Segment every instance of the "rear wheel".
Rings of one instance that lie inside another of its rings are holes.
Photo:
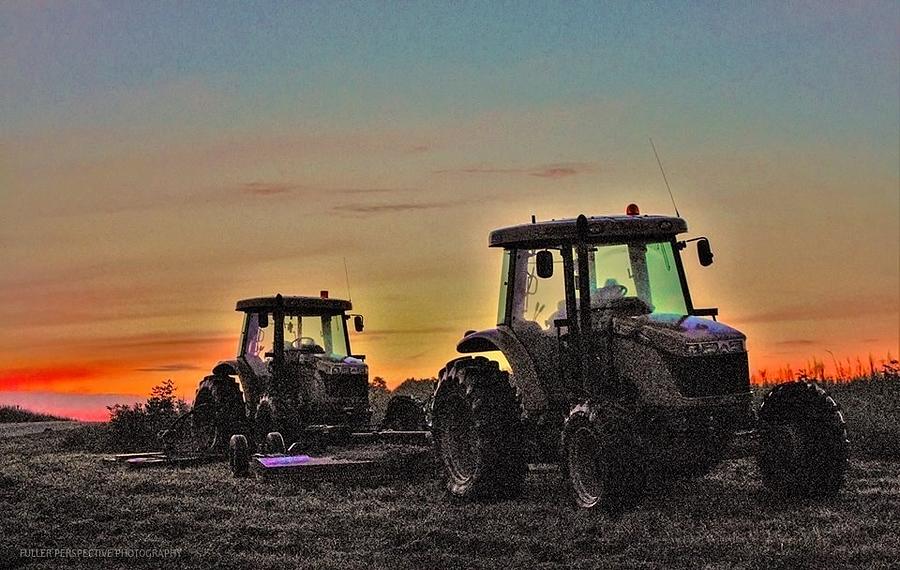
[[[616,410],[588,404],[583,404],[574,408],[566,421],[563,433],[561,471],[568,484],[572,499],[577,507],[601,510],[610,514],[617,514],[637,505],[642,498],[646,482],[646,475],[641,440],[630,421]]]
[[[777,386],[766,396],[759,411],[760,444],[757,458],[764,486],[780,494],[801,497],[819,497],[836,495],[844,483],[849,454],[849,442],[844,419],[836,402],[818,385],[806,382],[789,382]]]
[[[245,431],[246,427],[246,416],[242,394],[236,381],[228,376],[210,375],[200,382],[194,401],[192,423],[198,450],[222,453],[227,449],[231,435]]]
[[[500,370],[497,363],[481,357],[454,360],[440,373],[439,386],[433,405],[433,439],[436,453],[443,466],[449,493],[455,497],[467,499],[494,499],[515,497],[522,493],[527,468],[521,440],[522,430],[519,407],[507,373]]]

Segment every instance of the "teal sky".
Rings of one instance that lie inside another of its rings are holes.
[[[885,144],[896,143],[898,7],[894,2],[688,3],[546,3],[529,7],[523,2],[462,3],[454,5],[398,3],[290,2],[282,3],[76,2],[72,3],[12,2],[2,7],[4,128],[16,131],[41,125],[132,124],[136,121],[156,124],[193,122],[211,128],[281,121],[284,115],[350,127],[371,121],[413,124],[514,107],[574,104],[588,100],[641,100],[647,108],[643,122],[659,131],[687,124],[708,125],[682,142],[702,145],[706,137],[765,132],[786,140],[851,134]],[[186,80],[201,82],[224,99],[200,116],[149,103],[140,116],[116,116],[103,104],[118,94]]]
[[[82,2],[6,2],[0,5],[0,232],[0,321],[4,322],[0,390],[140,394],[169,372],[186,393],[211,360],[232,356],[239,318],[231,311],[235,298],[278,292],[301,294],[345,290],[342,257],[350,262],[355,305],[367,314],[370,330],[355,341],[389,382],[436,373],[463,330],[491,326],[496,305],[498,256],[485,247],[489,230],[529,219],[619,212],[632,201],[649,213],[672,213],[649,142],[654,137],[682,213],[694,233],[710,235],[718,257],[712,269],[688,268],[697,305],[719,305],[723,319],[749,334],[752,364],[756,369],[826,357],[827,349],[845,357],[897,353],[900,306],[900,8],[896,2],[609,3],[191,2]]]

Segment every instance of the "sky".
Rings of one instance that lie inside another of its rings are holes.
[[[408,377],[432,377],[454,353],[463,331],[494,326],[501,253],[486,246],[489,230],[537,219],[620,213],[633,201],[646,213],[673,214],[648,138],[653,137],[690,235],[708,235],[717,257],[713,267],[686,264],[696,306],[719,306],[721,320],[747,333],[752,369],[803,368],[810,358],[897,357],[900,325],[900,8],[895,2],[611,3],[191,2],[8,1],[0,4],[0,396],[0,401],[87,418],[105,418],[105,404],[142,400],[154,384],[171,377],[186,399],[215,362],[235,356],[241,320],[233,305],[238,298],[272,294],[347,295],[346,259],[354,308],[366,316],[366,332],[351,335],[354,352],[366,354],[372,373],[395,385]]]

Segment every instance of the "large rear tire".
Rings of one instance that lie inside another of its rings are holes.
[[[849,455],[849,441],[843,416],[837,403],[817,384],[799,381],[781,384],[772,389],[765,398],[759,412],[760,443],[757,458],[764,487],[782,495],[800,497],[824,497],[837,495],[844,483]]]
[[[436,453],[442,465],[448,492],[456,498],[480,500],[514,498],[522,493],[527,470],[521,438],[523,432],[519,405],[509,381],[508,373],[500,370],[498,363],[482,357],[464,357],[450,362],[440,373],[438,389],[433,404],[433,440]]]
[[[192,423],[199,451],[208,452],[224,453],[228,446],[231,435],[245,432],[247,421],[243,397],[237,382],[230,376],[211,375],[204,378],[198,386],[193,406],[194,410]]]
[[[612,515],[617,515],[638,505],[643,496],[647,478],[642,442],[633,423],[627,416],[614,408],[585,403],[575,407],[565,422],[562,441],[561,471],[575,506],[587,509],[596,509]]]

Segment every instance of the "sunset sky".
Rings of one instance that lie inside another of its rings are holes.
[[[73,2],[13,1],[0,3],[0,402],[88,417],[105,417],[105,404],[143,399],[151,386],[170,376],[189,400],[197,382],[217,360],[235,356],[241,320],[234,301],[271,293],[347,295],[343,259],[348,263],[354,307],[366,316],[367,331],[351,338],[355,351],[367,354],[372,373],[395,385],[407,377],[436,375],[465,329],[490,327],[495,323],[500,254],[486,246],[489,230],[529,220],[621,212],[633,201],[646,213],[673,213],[648,137],[656,143],[680,210],[694,235],[709,235],[717,260],[709,269],[687,262],[696,306],[719,306],[721,319],[748,334],[752,369],[804,366],[808,358],[898,355],[900,308],[900,13],[897,2],[677,3],[401,3]]]

